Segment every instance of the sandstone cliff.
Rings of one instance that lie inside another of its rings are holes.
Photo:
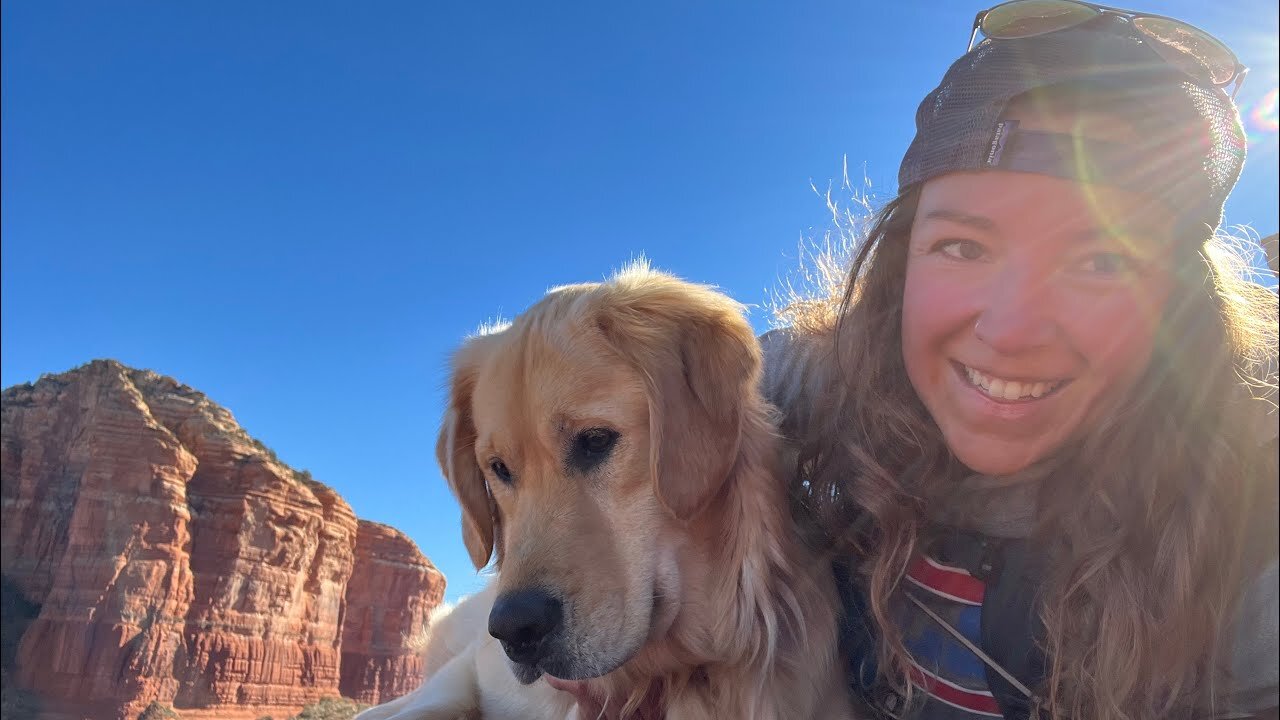
[[[392,527],[362,521],[358,530],[355,569],[347,588],[347,616],[343,627],[340,688],[342,696],[370,705],[403,695],[418,686],[423,676],[422,655],[418,646],[430,612],[442,601],[444,586],[434,568],[423,566],[413,542]],[[387,598],[407,598],[406,602],[389,606]]]
[[[171,379],[109,361],[96,361],[70,372],[3,391],[1,527],[5,606],[23,610],[5,618],[5,679],[34,694],[48,713],[95,718],[133,718],[153,700],[184,711],[284,715],[321,698],[343,694],[368,703],[384,701],[410,690],[422,675],[414,644],[427,612],[441,600],[445,579],[404,535],[388,527],[361,521],[333,490],[288,467],[239,427],[230,413],[200,393]]]

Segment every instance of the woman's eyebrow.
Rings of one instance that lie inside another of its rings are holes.
[[[1074,239],[1078,242],[1084,243],[1091,242],[1120,243],[1132,249],[1136,245],[1151,245],[1153,237],[1158,237],[1154,231],[1140,223],[1132,223],[1127,225],[1116,224],[1102,227],[1089,228],[1074,234]]]
[[[974,215],[957,210],[947,209],[939,209],[930,211],[923,216],[925,220],[943,220],[969,226],[975,229],[990,232],[996,230],[996,224],[988,218]]]

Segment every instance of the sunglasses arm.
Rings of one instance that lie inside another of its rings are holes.
[[[1232,89],[1231,96],[1233,103],[1240,92],[1244,84],[1246,78],[1249,72],[1249,68],[1244,66],[1239,66],[1236,71],[1237,73],[1234,79],[1234,88]]]
[[[966,49],[966,53],[972,50],[975,41],[983,20],[986,14],[986,11],[980,11],[975,17],[972,27],[971,35]]]

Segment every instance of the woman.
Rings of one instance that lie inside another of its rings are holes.
[[[851,685],[873,714],[915,718],[1029,717],[1130,718],[1274,716],[1277,702],[1276,453],[1274,404],[1277,296],[1238,278],[1230,250],[1214,233],[1243,163],[1245,143],[1235,106],[1224,89],[1242,70],[1224,47],[1191,26],[1077,3],[1028,0],[1001,5],[978,17],[987,39],[955,63],[917,113],[917,133],[900,169],[900,194],[877,214],[838,297],[793,306],[791,328],[766,335],[767,391],[785,413],[784,431],[797,442],[798,508],[821,529],[845,593]]]
[[[1026,30],[1047,7],[1084,9],[1080,24],[1019,39],[988,39],[957,62],[919,108],[917,134],[901,165],[900,194],[878,216],[858,254],[839,305],[801,306],[796,327],[770,336],[770,392],[787,413],[808,490],[805,504],[840,545],[851,620],[847,640],[855,685],[878,710],[909,717],[1026,717],[1034,706],[1047,716],[1085,718],[1204,717],[1271,710],[1276,706],[1276,422],[1267,390],[1274,391],[1276,300],[1271,292],[1237,279],[1228,248],[1213,233],[1243,160],[1244,140],[1230,96],[1195,67],[1168,62],[1134,19],[1064,2],[1002,5]]]

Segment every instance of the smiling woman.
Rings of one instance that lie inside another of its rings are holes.
[[[845,595],[851,684],[871,708],[899,718],[1181,718],[1273,716],[1277,704],[1276,569],[1276,295],[1236,274],[1243,260],[1215,232],[1243,161],[1246,140],[1228,86],[1240,73],[1228,50],[1210,38],[1184,51],[1211,48],[1227,73],[1203,74],[1137,25],[1135,13],[1058,0],[1020,0],[1000,6],[1001,24],[981,43],[954,64],[917,113],[917,133],[900,169],[900,194],[877,214],[844,283],[827,303],[802,304],[794,326],[766,336],[766,385],[796,449],[797,500],[825,533]],[[1160,26],[1197,39],[1203,32],[1165,18]]]
[[[954,173],[925,184],[908,242],[903,307],[903,357],[909,379],[959,461],[974,471],[992,474],[1014,473],[1059,447],[1124,394],[1149,361],[1160,312],[1170,291],[1169,270],[1153,237],[1168,236],[1168,213],[1141,236],[1115,237],[1099,226],[1088,195],[1075,182],[1047,176],[1018,176],[998,171],[985,173]],[[1118,191],[1107,195],[1116,215],[1133,217],[1150,204],[1138,197]]]

